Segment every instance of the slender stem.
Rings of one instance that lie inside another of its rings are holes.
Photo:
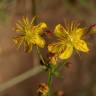
[[[49,69],[48,74],[48,87],[49,89],[48,96],[51,96],[51,90],[52,78],[52,71],[51,73],[52,69]],[[44,65],[46,64],[43,58],[42,54],[41,54],[39,49],[37,45],[37,50],[38,54]]]
[[[42,55],[37,45],[37,52],[39,56],[42,61],[42,62],[45,66],[46,64]]]
[[[48,85],[49,89],[48,96],[51,96],[51,90],[52,78],[52,74],[51,69],[49,69],[48,78]]]
[[[42,72],[42,66],[38,66],[38,67],[33,68],[29,70],[26,72],[22,73],[22,74],[15,77],[8,81],[4,82],[0,84],[0,93],[3,92],[7,91],[8,89],[24,81],[25,80],[29,79],[31,77],[35,76],[41,72]]]

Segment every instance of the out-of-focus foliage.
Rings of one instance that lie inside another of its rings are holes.
[[[9,8],[11,5],[15,0],[0,0],[0,21],[6,21],[9,17],[9,15],[7,15],[11,12],[9,12]]]
[[[86,7],[86,3],[90,0],[79,0],[80,4],[85,5]]]

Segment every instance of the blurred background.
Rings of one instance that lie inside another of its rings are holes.
[[[78,20],[81,24],[83,26],[89,26],[96,23],[96,0],[0,0],[0,84],[3,84],[8,81],[35,67],[40,65],[39,59],[35,59],[38,57],[35,51],[35,49],[31,54],[25,53],[22,49],[18,50],[17,51],[16,47],[12,41],[12,37],[17,35],[12,31],[12,27],[13,29],[17,20],[21,18],[23,16],[27,16],[31,19],[32,18],[34,14],[33,10],[33,6],[32,2],[35,1],[36,7],[36,12],[37,16],[39,16],[40,21],[45,21],[53,31],[55,25],[59,23],[64,23],[64,19]],[[54,78],[53,88],[53,92],[60,91],[64,91],[64,96],[96,96],[96,36],[90,35],[92,36],[87,36],[86,40],[90,43],[87,44],[90,46],[90,52],[86,54],[80,53],[80,57],[75,54],[75,52],[69,60],[70,64],[71,63],[68,67],[64,67],[61,72],[62,74],[62,78]],[[25,80],[21,83],[15,85],[1,92],[0,91],[0,96],[37,96],[37,91],[38,85],[42,82],[46,82],[47,78],[47,73],[41,72],[31,77],[30,78]],[[42,51],[42,54],[43,52],[46,58],[46,53]]]

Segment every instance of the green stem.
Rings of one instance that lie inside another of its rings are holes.
[[[51,90],[52,78],[52,68],[50,68],[48,72],[48,87],[49,89],[48,96],[51,96]],[[43,58],[42,54],[41,54],[39,49],[37,45],[37,50],[38,54],[44,65],[46,65],[46,64]]]
[[[58,65],[55,69],[56,70],[61,70],[67,63],[66,59],[64,62]]]
[[[37,52],[40,58],[41,59],[43,64],[46,65],[46,64],[42,55],[40,51],[38,45],[37,47]]]
[[[52,74],[51,69],[49,69],[48,76],[48,87],[49,89],[48,96],[51,96],[51,90],[52,78]]]

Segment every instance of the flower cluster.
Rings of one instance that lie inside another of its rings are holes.
[[[86,32],[85,28],[81,28],[79,25],[79,23],[73,21],[71,22],[67,22],[64,26],[60,24],[56,25],[55,29],[54,30],[54,34],[57,38],[57,41],[52,43],[48,45],[48,50],[50,54],[51,52],[51,56],[49,58],[51,64],[57,64],[58,59],[67,59],[72,55],[73,51],[74,50],[78,51],[87,52],[89,51],[89,49],[86,42],[84,41],[82,37],[83,37],[83,36]],[[45,40],[46,39],[42,38],[42,34],[44,33],[44,29],[48,28],[47,27],[47,24],[43,22],[38,24],[39,25],[34,25],[34,19],[35,19],[34,17],[30,23],[29,19],[26,17],[25,19],[23,16],[22,20],[18,21],[16,24],[16,32],[20,33],[16,38],[15,36],[14,40],[18,47],[20,47],[23,43],[24,50],[29,52],[33,50],[32,49],[33,45],[40,46],[38,47],[44,48],[45,44]]]
[[[85,52],[85,53],[89,52],[89,48],[87,43],[84,39],[83,37],[89,32],[92,33],[96,33],[96,24],[93,25],[88,28],[88,29],[80,27],[80,24],[74,21],[69,22],[69,21],[64,24],[65,25],[58,24],[56,25],[54,30],[53,33],[48,28],[46,23],[44,22],[42,22],[36,25],[34,23],[35,17],[33,18],[31,22],[30,21],[27,17],[24,17],[16,23],[15,31],[19,34],[13,39],[15,43],[18,47],[18,48],[22,45],[24,47],[24,51],[31,52],[33,46],[37,46],[37,50],[39,57],[40,55],[40,59],[42,62],[44,66],[45,64],[46,70],[47,72],[48,70],[48,80],[47,84],[43,83],[39,85],[39,87],[37,91],[38,92],[38,96],[51,96],[50,93],[51,93],[50,89],[52,81],[52,77],[55,76],[59,76],[59,71],[57,70],[61,67],[58,66],[64,65],[69,63],[65,61],[67,60],[66,59],[70,58],[75,50],[77,53],[78,51]],[[44,48],[46,43],[48,51],[48,60],[45,61],[45,60],[40,52],[39,47],[42,48]],[[46,39],[42,38],[45,36],[51,36],[51,37],[55,36],[56,38],[55,42],[48,43]],[[61,91],[57,93],[56,94],[55,96],[64,96],[64,92]],[[57,67],[58,60],[62,60],[64,61],[61,65],[60,63]]]

